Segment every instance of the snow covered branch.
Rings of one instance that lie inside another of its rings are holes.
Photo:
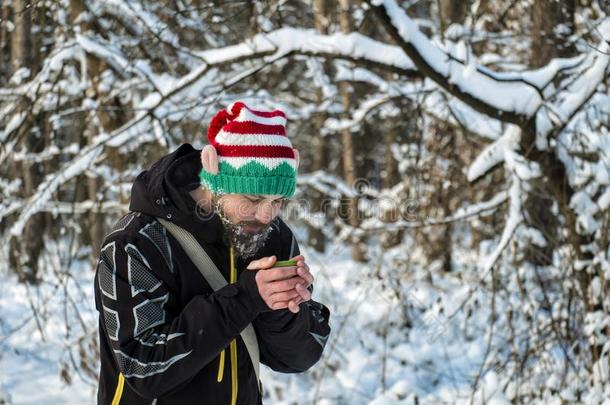
[[[510,81],[500,81],[489,75],[481,72],[473,65],[466,65],[452,57],[436,46],[420,31],[417,26],[398,5],[394,0],[376,1],[367,1],[374,9],[375,13],[393,39],[404,51],[422,73],[431,79],[444,89],[476,110],[493,118],[503,121],[521,125],[525,124],[535,113],[542,102],[541,95],[536,87],[524,80],[516,78]]]
[[[573,58],[554,59],[544,67],[532,71],[518,72],[494,72],[473,62],[467,63],[459,60],[432,43],[398,5],[395,0],[368,0],[369,3],[388,32],[423,74],[431,79],[448,92],[475,110],[497,120],[522,126],[530,124],[534,118],[539,135],[546,134],[555,129],[560,130],[593,94],[597,86],[608,74],[608,42],[610,38],[610,17],[603,20],[596,30],[603,36],[599,49]],[[560,100],[550,105],[546,100],[546,88],[560,73],[565,71],[576,71],[572,74],[579,76],[562,93],[553,97]],[[543,106],[552,111],[538,114]],[[585,70],[577,71],[580,66],[585,66]]]

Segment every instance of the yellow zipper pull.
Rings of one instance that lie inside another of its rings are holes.
[[[219,383],[222,381],[224,372],[225,356],[225,349],[223,349],[220,354],[219,367],[218,371],[217,382]]]
[[[230,248],[230,283],[234,283],[237,281],[237,277],[234,260],[234,250],[232,242],[231,241]]]
[[[220,354],[219,365],[217,379],[218,383],[222,382],[224,373],[225,357],[225,349],[223,349]],[[230,283],[234,283],[234,260],[233,245],[231,241],[230,248]],[[231,355],[231,361],[233,364],[233,350],[232,346],[233,340],[230,345]]]
[[[234,339],[230,344],[231,363],[232,379],[231,405],[235,405],[237,400],[238,388],[238,383],[237,350],[237,341]],[[234,249],[231,241],[230,248],[230,282],[235,284],[237,277],[234,260]]]

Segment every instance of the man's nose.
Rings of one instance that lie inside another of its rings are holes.
[[[257,208],[256,216],[255,216],[258,221],[264,224],[267,224],[271,222],[275,215],[274,208],[273,210],[272,204],[268,203],[261,203]]]

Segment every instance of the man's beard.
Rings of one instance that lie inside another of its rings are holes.
[[[221,218],[223,225],[223,238],[226,243],[232,242],[235,255],[243,259],[247,259],[254,256],[264,245],[268,237],[272,230],[272,221],[267,225],[255,220],[249,221],[241,221],[236,224],[232,223],[225,214],[219,202],[217,200],[214,204],[214,209],[217,215]]]

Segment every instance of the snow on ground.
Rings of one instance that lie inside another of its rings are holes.
[[[83,321],[91,331],[95,330],[97,323],[93,301],[92,270],[84,266],[73,266],[71,270],[73,278],[66,278],[63,285],[58,283],[58,278],[54,275],[45,278],[39,288],[19,283],[14,275],[7,275],[6,269],[2,269],[0,277],[0,403],[13,404],[85,404],[94,402],[95,388],[92,379],[72,372],[71,385],[66,385],[60,376],[61,364],[70,364],[72,358],[78,362],[78,337],[82,335],[82,328],[76,314],[76,307]],[[64,305],[66,294],[70,295],[68,305]],[[70,331],[66,328],[65,318],[69,319]]]
[[[313,270],[317,280],[313,298],[326,304],[331,310],[331,337],[320,362],[306,374],[309,378],[298,375],[280,375],[263,368],[263,381],[268,392],[289,386],[290,398],[272,395],[269,404],[309,404],[315,402],[321,404],[413,404],[470,403],[472,378],[479,370],[484,355],[486,335],[477,331],[487,320],[488,311],[482,310],[479,319],[482,324],[473,323],[470,333],[463,333],[464,317],[457,304],[468,301],[469,290],[463,282],[437,281],[441,291],[430,288],[424,278],[414,274],[403,274],[397,277],[397,270],[390,260],[405,259],[407,249],[403,246],[386,253],[381,261],[373,260],[366,266],[351,261],[349,248],[334,246],[323,255],[305,247],[301,249]],[[503,404],[508,402],[497,389],[496,370],[484,370],[485,375],[480,385],[482,389],[472,403],[482,403],[482,397],[489,403]],[[476,255],[463,254],[464,267],[476,268]],[[440,299],[444,308],[458,315],[451,319],[438,312]],[[403,320],[404,311],[410,312],[413,324],[412,328],[405,328]],[[392,285],[402,292],[402,298],[397,300]],[[380,254],[372,249],[372,258]],[[300,235],[299,241],[305,240],[305,235]],[[422,277],[428,272],[419,270]]]

